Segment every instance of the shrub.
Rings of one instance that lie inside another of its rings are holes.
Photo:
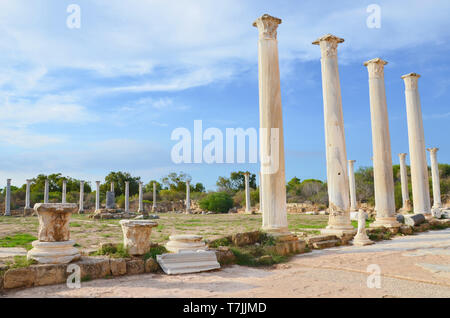
[[[228,212],[233,206],[233,201],[230,195],[224,192],[212,192],[214,193],[210,193],[204,198],[199,202],[201,209],[215,212],[224,213]]]

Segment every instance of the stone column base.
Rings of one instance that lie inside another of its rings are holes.
[[[370,245],[374,244],[374,242],[370,240],[366,233],[365,234],[365,229],[363,233],[359,233],[354,237],[353,241],[353,245],[357,246],[361,246]]]
[[[66,264],[79,259],[81,255],[77,248],[74,247],[75,241],[69,240],[70,241],[54,242],[47,242],[35,241],[32,243],[33,247],[27,254],[27,259],[31,259],[35,260],[39,263],[44,264]]]
[[[152,228],[158,225],[156,222],[148,220],[122,220],[118,223],[120,223],[123,233],[123,237],[124,247],[130,255],[143,255],[150,250],[150,239]]]
[[[379,217],[369,226],[372,228],[382,227],[389,228],[398,228],[402,225],[397,221],[397,218],[395,217]]]
[[[176,253],[184,251],[189,251],[206,250],[207,247],[203,240],[202,241],[203,237],[198,235],[173,235],[169,237],[170,241],[165,245],[166,249],[171,252]]]

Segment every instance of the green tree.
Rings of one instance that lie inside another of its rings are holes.
[[[139,187],[140,177],[135,177],[131,176],[131,174],[127,172],[123,172],[119,171],[120,172],[110,172],[105,178],[105,183],[100,185],[100,192],[105,193],[110,190],[111,186],[111,182],[114,182],[114,188],[115,196],[125,195],[125,182],[129,180],[129,192],[130,196],[136,195],[139,191]]]
[[[222,213],[227,213],[233,206],[233,200],[229,194],[225,192],[213,192],[208,194],[205,198],[201,199],[199,203],[200,207],[204,210]]]

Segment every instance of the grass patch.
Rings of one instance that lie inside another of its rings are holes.
[[[354,228],[358,228],[358,221],[356,220],[352,220],[351,223]],[[366,226],[364,227],[368,228],[370,224],[374,222],[374,220],[366,220]]]
[[[125,248],[124,248],[123,244],[116,244],[118,245],[110,244],[107,245],[105,244],[97,251],[90,254],[92,256],[102,256],[106,255],[111,257],[114,258],[129,258],[130,256]]]
[[[144,255],[144,259],[146,260],[150,258],[152,258],[156,260],[156,256],[159,255],[163,254],[168,252],[166,248],[164,246],[160,245],[154,247],[152,247],[149,252]]]
[[[243,247],[231,247],[230,249],[236,257],[236,264],[243,266],[256,267],[265,266],[269,266],[280,263],[286,262],[289,258],[285,256],[277,255],[278,254],[268,252],[264,247],[260,246],[247,246]]]
[[[231,241],[228,237],[224,237],[224,238],[217,239],[209,243],[209,247],[212,248],[217,248],[221,246],[230,246],[232,242]]]
[[[72,222],[68,225],[70,225],[70,227],[80,227],[83,226],[79,223],[75,222]]]
[[[0,247],[23,247],[27,249],[27,250],[31,249],[31,242],[32,242],[38,239],[37,238],[29,234],[23,233],[19,233],[11,236],[6,236],[2,238],[0,238]]]
[[[26,256],[19,255],[15,255],[17,256],[14,256],[14,262],[12,263],[7,263],[10,269],[24,268],[38,263],[34,260],[28,260]]]

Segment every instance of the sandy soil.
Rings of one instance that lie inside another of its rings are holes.
[[[440,231],[433,231],[414,236],[397,237],[390,241],[384,241],[371,246],[363,247],[346,246],[299,255],[288,262],[271,269],[264,269],[235,266],[225,268],[219,271],[197,274],[173,276],[151,274],[94,281],[83,283],[80,289],[72,290],[63,285],[42,287],[8,292],[4,297],[184,297],[229,297],[233,298],[246,297],[450,297],[450,229]],[[380,288],[368,288],[367,282],[370,274],[366,268],[372,264],[378,265],[381,271]]]

